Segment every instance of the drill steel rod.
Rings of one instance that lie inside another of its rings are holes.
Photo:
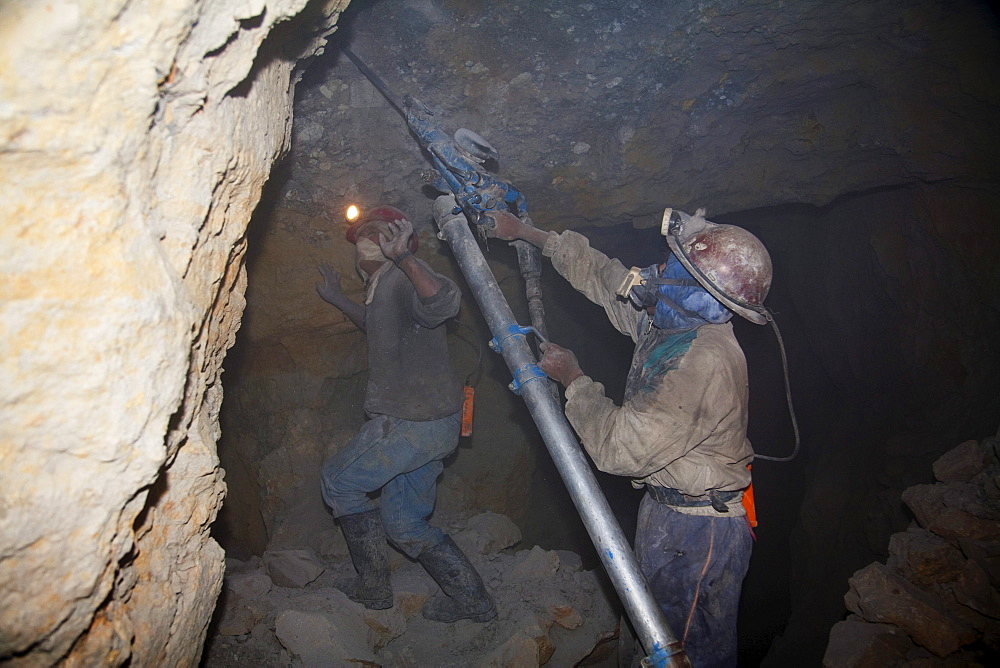
[[[605,568],[647,653],[647,665],[691,666],[680,643],[671,631],[640,570],[634,554],[608,504],[564,414],[558,398],[547,387],[548,380],[537,367],[536,360],[523,333],[510,333],[517,326],[514,316],[465,219],[457,216],[441,224],[441,237],[448,242],[517,384],[522,379],[519,390],[555,463]]]
[[[381,78],[376,75],[362,60],[346,47],[342,47],[341,50],[346,55],[370,82],[386,99],[392,106],[406,118],[406,113],[402,101],[397,98]]]

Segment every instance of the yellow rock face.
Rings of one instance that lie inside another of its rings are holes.
[[[34,666],[66,660],[82,664],[195,665],[221,583],[224,555],[208,534],[225,492],[216,451],[222,358],[234,339],[243,312],[245,231],[272,164],[288,147],[294,66],[323,43],[323,37],[299,38],[301,54],[274,58],[267,39],[276,23],[294,27],[305,2],[298,0],[202,3],[186,0],[138,5],[122,1],[36,2],[13,0],[0,13],[0,557],[0,662],[15,656]],[[332,2],[309,18],[312,35],[328,34],[345,2]]]

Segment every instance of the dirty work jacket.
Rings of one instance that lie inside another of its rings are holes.
[[[709,325],[675,335],[652,327],[648,315],[614,293],[628,272],[623,264],[590,247],[587,238],[569,230],[560,234],[551,233],[541,252],[552,259],[553,267],[588,299],[604,308],[612,324],[636,343],[623,406],[618,406],[606,396],[603,385],[583,375],[566,388],[566,416],[600,471],[631,477],[636,488],[648,484],[675,489],[689,496],[705,496],[710,490],[731,491],[744,489],[751,481],[746,466],[754,456],[746,434],[748,406],[748,384],[745,358],[729,324]],[[677,509],[690,514],[718,515],[710,506]],[[728,517],[745,514],[739,498],[730,502]]]
[[[442,283],[441,288],[433,297],[421,299],[402,269],[390,264],[380,276],[365,314],[365,327],[367,335],[369,371],[364,410],[370,415],[381,414],[413,421],[434,420],[454,414],[461,409],[462,389],[451,368],[447,344],[446,320],[457,315],[460,306],[461,292],[453,281],[432,271],[422,260],[416,260]]]

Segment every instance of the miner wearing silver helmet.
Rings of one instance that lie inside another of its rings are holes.
[[[748,466],[755,455],[746,436],[748,408],[748,385],[746,359],[729,322],[734,313],[761,325],[770,318],[762,303],[770,286],[772,269],[767,251],[756,237],[739,227],[708,222],[700,210],[693,216],[669,209],[664,213],[662,230],[671,249],[663,262],[644,269],[630,268],[590,247],[587,238],[571,230],[555,234],[527,225],[506,211],[489,214],[496,226],[486,234],[504,240],[524,240],[542,249],[558,272],[591,301],[602,307],[613,325],[636,343],[622,406],[607,398],[603,385],[586,376],[573,352],[552,343],[543,343],[539,368],[565,387],[566,415],[598,469],[630,478],[633,485],[646,491],[639,509],[635,546],[638,563],[670,625],[694,666],[736,666],[737,654],[736,617],[742,582],[748,567],[753,538],[743,499],[751,480]]]

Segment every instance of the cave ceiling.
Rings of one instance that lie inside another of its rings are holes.
[[[988,158],[998,147],[991,127],[1000,108],[1000,93],[994,85],[1000,60],[995,18],[986,4],[891,0],[871,2],[693,0],[613,2],[486,2],[462,0],[352,2],[324,53],[309,68],[297,91],[292,151],[279,180],[281,206],[312,218],[336,217],[349,202],[393,204],[410,212],[418,224],[430,220],[427,181],[432,169],[400,116],[339,50],[346,44],[378,74],[397,96],[412,95],[429,106],[449,133],[462,126],[476,131],[499,150],[500,160],[486,166],[525,193],[535,223],[551,229],[629,223],[639,228],[654,225],[665,205],[690,211],[704,205],[710,216],[794,202],[822,206],[847,193],[920,182],[996,182],[996,167]]]

